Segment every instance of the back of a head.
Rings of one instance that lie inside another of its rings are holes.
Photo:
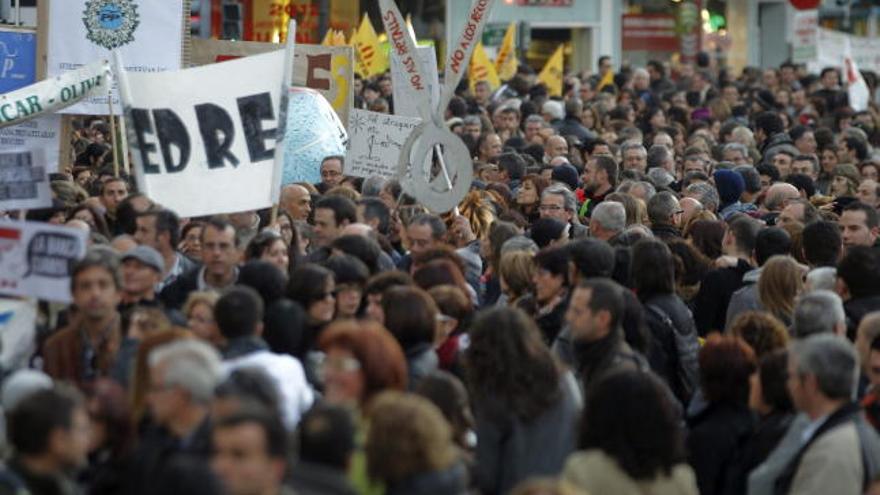
[[[652,225],[659,225],[671,223],[671,218],[675,213],[678,208],[677,201],[673,193],[664,191],[656,194],[648,200],[647,205],[648,216]]]
[[[615,253],[612,247],[606,242],[598,239],[587,238],[569,243],[566,247],[569,252],[570,261],[574,263],[579,276],[583,278],[606,277],[610,277],[614,269],[615,263]]]
[[[844,281],[852,298],[861,298],[880,294],[880,285],[876,281],[880,279],[880,258],[874,247],[862,246],[852,246],[847,249],[846,255],[841,260],[837,268],[837,276]]]
[[[760,267],[771,257],[775,255],[786,255],[791,254],[791,239],[788,233],[783,229],[776,227],[768,227],[760,230],[755,237],[755,244],[754,251],[756,261]]]
[[[263,319],[264,309],[264,304],[258,293],[252,288],[244,286],[234,286],[226,291],[217,302],[214,308],[214,316],[221,334],[228,339],[251,336],[256,334],[257,330]]]
[[[791,331],[794,338],[805,338],[815,334],[834,333],[839,326],[844,325],[846,318],[841,298],[836,293],[826,290],[816,290],[801,296],[797,301],[793,317],[793,323]]]
[[[429,295],[420,288],[412,286],[396,286],[388,289],[383,293],[382,304],[386,327],[396,338],[405,351],[419,344],[431,342],[434,338],[435,318],[438,313],[436,305]]]
[[[193,403],[203,405],[208,405],[213,397],[215,389],[221,377],[221,361],[220,356],[216,349],[204,342],[193,339],[180,339],[156,347],[149,355],[148,361],[151,368],[164,367],[163,385],[167,387],[178,387],[186,392]]]
[[[784,124],[778,113],[770,111],[759,113],[755,119],[755,128],[763,131],[768,137],[784,131]]]
[[[836,266],[842,250],[842,240],[840,231],[838,227],[835,223],[826,221],[815,221],[805,226],[802,235],[802,240],[805,260],[812,266],[818,267],[825,266]]]
[[[240,267],[237,282],[241,285],[254,289],[259,296],[267,305],[283,297],[285,293],[287,282],[286,276],[277,266],[270,262],[261,260],[251,260]]]
[[[84,401],[81,395],[75,390],[64,387],[58,387],[49,389],[37,391],[24,398],[17,406],[7,413],[7,434],[10,442],[19,456],[38,456],[46,453],[50,446],[51,437],[57,429],[68,430],[73,429],[74,413],[78,408],[84,408]]]
[[[826,398],[834,400],[851,400],[854,396],[857,384],[858,367],[858,361],[856,353],[851,343],[847,340],[834,335],[825,334],[811,336],[794,342],[791,346],[790,351],[792,357],[796,364],[796,374],[802,378],[807,375],[813,375],[816,380],[819,390]]]
[[[595,206],[590,219],[599,223],[603,229],[618,233],[623,231],[626,226],[626,213],[625,206],[621,203],[614,201],[604,201]]]
[[[806,276],[805,283],[805,290],[811,291],[822,290],[834,291],[836,289],[837,275],[837,271],[835,267],[825,266],[820,266],[809,271]]]
[[[755,249],[757,236],[762,227],[758,221],[746,216],[742,216],[729,223],[728,227],[735,239],[737,249],[744,254],[751,254]]]
[[[326,404],[320,404],[311,409],[302,419],[299,425],[298,432],[299,459],[303,462],[311,463],[325,466],[340,470],[346,470],[352,453],[354,449],[355,425],[350,412],[343,407]]]

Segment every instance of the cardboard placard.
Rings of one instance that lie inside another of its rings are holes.
[[[70,283],[70,276],[73,264],[85,255],[88,232],[80,229],[58,226],[42,222],[19,222],[3,220],[0,224],[0,293],[16,296],[29,296],[47,300],[67,303],[71,302]]]
[[[349,122],[350,138],[345,163],[345,173],[350,176],[365,177],[377,176],[392,179],[398,176],[398,159],[408,137],[422,120],[417,118],[383,114],[353,108]]]
[[[43,208],[52,206],[52,197],[48,177],[41,150],[27,150],[16,152],[0,152],[0,210],[10,210]]]

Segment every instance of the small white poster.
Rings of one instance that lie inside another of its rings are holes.
[[[414,128],[418,126],[422,119],[384,114],[357,109],[353,109],[350,114],[349,127],[349,147],[346,154],[345,167],[345,175],[360,177],[378,176],[391,179],[398,177],[398,162],[403,146]]]
[[[50,207],[52,203],[51,192],[46,169],[42,156],[41,149],[15,152],[0,152],[0,210],[7,210],[32,209]]]
[[[60,142],[59,138],[61,125],[61,115],[55,114],[47,114],[32,119],[17,125],[0,128],[0,153],[28,149],[38,149],[43,151],[44,165],[47,173],[54,173],[59,171],[60,149]]]

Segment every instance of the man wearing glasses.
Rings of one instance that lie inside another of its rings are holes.
[[[344,178],[343,173],[344,157],[334,155],[325,157],[320,166],[321,182],[315,186],[322,195],[329,190],[340,185]]]
[[[577,222],[576,218],[577,202],[574,193],[563,184],[554,184],[544,190],[541,196],[539,208],[539,213],[541,218],[554,218],[571,225],[571,239],[577,239],[587,237],[588,233],[587,227]]]

